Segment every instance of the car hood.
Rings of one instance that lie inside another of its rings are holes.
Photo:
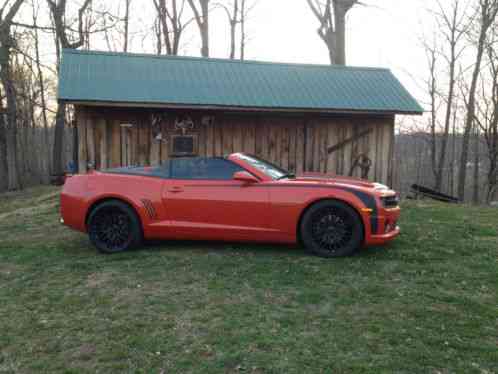
[[[375,191],[382,193],[394,192],[386,186],[382,184],[358,178],[334,175],[333,174],[315,173],[304,173],[292,179],[286,180],[286,183],[302,183],[328,186],[333,185],[337,185],[343,187]]]

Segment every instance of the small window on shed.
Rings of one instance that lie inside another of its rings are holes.
[[[198,140],[197,135],[171,135],[171,143],[170,156],[196,156],[198,153]]]

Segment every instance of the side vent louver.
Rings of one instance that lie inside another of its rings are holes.
[[[148,215],[152,220],[156,220],[157,218],[157,214],[155,209],[151,201],[147,199],[141,199],[141,201]]]

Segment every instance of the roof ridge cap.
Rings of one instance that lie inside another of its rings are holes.
[[[324,64],[302,63],[280,62],[249,60],[236,60],[219,58],[190,56],[170,55],[159,55],[148,53],[117,52],[109,51],[85,50],[67,49],[63,49],[63,53],[89,55],[125,56],[132,57],[160,59],[169,60],[185,60],[192,61],[215,62],[231,63],[236,64],[259,65],[288,66],[314,68],[334,69],[341,70],[348,70],[385,71],[391,72],[391,69],[379,67],[357,66],[328,65]]]

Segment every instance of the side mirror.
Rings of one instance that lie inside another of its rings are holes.
[[[246,183],[256,183],[259,181],[256,177],[249,173],[245,171],[242,171],[234,173],[233,178],[235,180],[240,181]]]

